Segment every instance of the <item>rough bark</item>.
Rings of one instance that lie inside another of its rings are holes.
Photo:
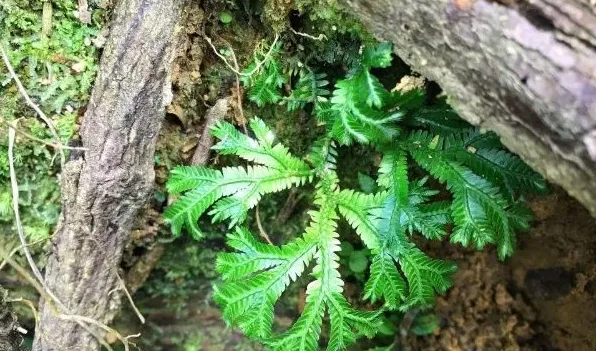
[[[103,323],[110,323],[120,302],[119,293],[111,293],[119,284],[116,272],[135,217],[149,196],[154,184],[154,149],[160,126],[165,114],[165,106],[170,100],[169,76],[176,28],[184,0],[121,0],[115,8],[110,36],[104,50],[98,75],[87,111],[82,122],[80,137],[83,145],[87,149],[81,157],[67,163],[62,174],[62,215],[58,230],[52,240],[52,253],[48,261],[45,278],[49,288],[67,308],[61,312],[92,318]],[[98,350],[99,346],[97,340],[77,324],[58,318],[49,301],[41,301],[40,320],[33,349],[38,351],[61,350]],[[98,334],[102,335],[95,327],[91,327]]]
[[[559,184],[588,208],[592,215],[596,216],[596,5],[588,0],[504,0],[500,3],[484,0],[341,0],[380,38],[394,42],[396,53],[415,70],[439,84],[449,96],[453,106],[463,118],[476,125],[495,131],[501,136],[503,143],[551,181]]]

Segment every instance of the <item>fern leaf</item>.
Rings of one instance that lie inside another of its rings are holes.
[[[385,251],[374,256],[370,269],[370,277],[365,286],[364,291],[364,298],[369,300],[374,303],[378,300],[384,299],[386,308],[393,309],[397,309],[406,298],[407,289],[406,284],[399,274],[392,257]]]
[[[409,189],[407,171],[408,173],[408,167],[406,155],[403,150],[397,150],[384,153],[379,169],[379,173],[378,182],[379,186],[392,190],[399,200],[402,205],[408,204]]]
[[[463,130],[470,127],[470,125],[459,117],[455,111],[447,106],[442,106],[438,107],[429,107],[420,109],[413,113],[412,117],[409,121],[409,124],[415,127],[422,127],[429,130],[433,133],[445,136],[455,133],[459,133]]]
[[[391,66],[392,56],[392,44],[388,42],[384,42],[373,46],[368,46],[364,48],[362,56],[361,62],[365,67],[370,68],[383,68]]]
[[[309,69],[302,71],[299,79],[295,87],[290,96],[284,99],[287,104],[288,111],[292,112],[299,109],[303,109],[308,103],[318,103],[327,101],[326,96],[331,93],[325,88],[329,83],[326,79],[326,74],[322,73],[317,74],[313,71]]]
[[[447,234],[445,230],[445,225],[451,222],[450,211],[450,203],[444,201],[442,202],[437,202],[430,204],[423,204],[418,206],[415,215],[410,215],[411,220],[409,223],[409,228],[410,233],[415,231],[419,232],[429,240],[440,240]]]
[[[184,166],[177,166],[172,171],[165,186],[170,194],[177,194],[192,189],[209,184],[212,184],[221,178],[221,172],[206,167]]]
[[[339,260],[337,253],[340,249],[337,231],[337,176],[332,172],[326,170],[317,186],[317,191],[315,200],[318,210],[310,212],[311,221],[302,238],[281,247],[259,243],[246,229],[238,229],[235,234],[228,236],[228,243],[240,252],[221,255],[218,261],[218,271],[223,274],[224,281],[216,287],[216,301],[222,306],[224,319],[238,326],[248,335],[265,341],[272,348],[278,350],[317,350],[325,310],[329,312],[332,332],[327,349],[338,350],[354,342],[357,334],[373,335],[380,322],[379,312],[368,312],[353,310],[343,296],[343,281],[338,270]],[[307,296],[305,309],[294,325],[280,336],[271,336],[271,327],[274,305],[285,288],[300,275],[313,257],[316,261],[311,275],[316,279],[307,286]]]
[[[228,243],[241,252],[219,255],[217,262],[217,270],[224,275],[224,282],[215,287],[215,300],[222,307],[224,319],[240,326],[247,335],[259,338],[269,338],[273,316],[273,308],[275,303],[289,284],[300,276],[315,253],[315,243],[311,240],[298,239],[282,247],[258,243],[246,229],[237,229],[236,234],[228,236]]]
[[[389,98],[389,93],[383,86],[378,79],[374,76],[367,70],[363,70],[361,73],[354,78],[356,87],[359,91],[356,93],[360,96],[366,97],[366,104],[371,107],[382,108],[387,102]]]
[[[380,207],[387,195],[386,193],[380,193],[376,195],[360,193],[349,190],[343,190],[337,195],[338,211],[348,222],[361,238],[367,247],[371,249],[378,249],[380,246],[378,235],[378,219],[374,217],[373,212]]]
[[[444,293],[452,284],[451,276],[455,272],[456,268],[455,264],[440,260],[432,259],[427,256],[418,249],[410,249],[407,253],[400,255],[399,260],[402,269],[408,281],[408,297],[405,303],[400,309],[406,310],[414,306],[423,307],[433,306],[435,297],[435,291],[439,293]]]
[[[346,145],[350,145],[355,140],[361,143],[370,143],[376,141],[381,142],[390,140],[398,134],[398,129],[395,123],[403,117],[403,113],[399,111],[385,112],[374,109],[366,104],[366,100],[360,101],[363,97],[358,94],[362,89],[359,85],[359,80],[355,78],[350,78],[338,82],[332,96],[331,100],[333,112],[331,114],[333,121],[331,135],[339,142]]]
[[[526,192],[543,193],[546,189],[546,184],[543,178],[526,164],[518,157],[511,154],[504,150],[490,149],[477,149],[473,147],[469,147],[466,149],[458,149],[446,154],[449,156],[467,166],[476,173],[484,177],[501,186],[512,198],[519,192]]]
[[[231,226],[243,221],[247,210],[253,208],[264,194],[276,192],[306,183],[311,175],[311,170],[290,170],[286,171],[269,168],[262,166],[250,166],[245,169],[241,167],[224,167],[221,172],[214,173],[218,179],[209,179],[209,183],[200,185],[196,188],[188,192],[167,209],[164,215],[167,222],[171,223],[173,235],[180,235],[182,227],[186,226],[190,229],[193,237],[201,237],[197,224],[199,217],[212,205],[222,197],[230,196],[219,201],[210,213],[215,221],[231,219]],[[182,182],[177,180],[174,185],[180,189]],[[188,175],[188,167],[184,170]]]
[[[180,236],[183,227],[186,226],[190,229],[190,233],[193,238],[198,239],[203,236],[197,225],[198,219],[206,210],[210,206],[219,198],[223,195],[220,187],[216,184],[198,187],[190,191],[179,199],[165,211],[164,216],[167,222],[171,223],[171,229],[174,236]]]
[[[370,337],[376,333],[376,328],[380,325],[379,312],[359,311],[351,308],[347,300],[340,293],[333,293],[328,297],[327,302],[331,325],[329,341],[327,347],[327,351],[334,351],[345,350],[347,346],[351,345],[356,341],[357,333],[366,335]]]
[[[278,103],[282,99],[281,88],[287,80],[284,74],[280,63],[277,59],[279,48],[275,48],[269,57],[261,57],[260,60],[265,62],[257,72],[253,72],[257,65],[253,62],[242,72],[246,74],[252,71],[253,73],[251,76],[243,75],[243,84],[249,88],[248,98],[260,107],[269,104]]]
[[[440,181],[446,183],[448,187],[454,194],[454,200],[452,206],[452,216],[456,225],[452,238],[452,242],[459,242],[463,245],[474,244],[478,249],[489,243],[497,243],[499,257],[503,259],[511,255],[514,249],[515,237],[514,229],[510,224],[506,211],[508,204],[497,187],[475,174],[467,168],[454,161],[447,159],[443,153],[436,148],[438,144],[432,140],[436,138],[425,132],[418,132],[412,134],[406,143],[415,159],[418,163]]]
[[[257,139],[253,139],[237,130],[234,126],[226,122],[220,122],[212,128],[213,135],[221,141],[212,147],[223,155],[233,154],[252,162],[276,169],[285,170],[293,170],[300,171],[308,169],[308,165],[300,159],[291,155],[288,148],[281,144],[274,144],[275,138],[274,134],[264,123],[261,119],[253,118],[249,124]]]

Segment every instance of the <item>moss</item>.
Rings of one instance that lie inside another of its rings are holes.
[[[310,21],[304,28],[314,30],[329,36],[336,32],[342,34],[348,33],[356,36],[362,39],[367,40],[372,39],[372,37],[360,22],[351,14],[336,0],[296,0],[295,7],[301,15],[305,17]]]
[[[266,0],[264,5],[262,14],[262,18],[264,22],[270,25],[275,33],[279,33],[286,29],[288,25],[288,16],[295,5],[293,0]]]

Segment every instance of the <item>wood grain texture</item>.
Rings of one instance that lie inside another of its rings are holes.
[[[171,98],[169,77],[177,24],[185,0],[122,0],[115,6],[110,35],[101,58],[100,69],[81,128],[81,140],[86,150],[83,157],[67,162],[61,177],[62,185],[62,215],[58,230],[52,240],[52,252],[47,264],[45,278],[50,289],[67,308],[69,313],[89,317],[103,323],[109,323],[118,309],[121,292],[109,293],[119,285],[116,273],[120,263],[123,250],[138,212],[148,199],[154,184],[154,154],[156,141],[166,107]],[[40,320],[33,349],[37,351],[98,350],[99,345],[96,339],[78,325],[58,318],[47,301],[41,301]]]
[[[476,125],[497,132],[505,145],[551,181],[560,185],[581,202],[596,216],[596,8],[592,0],[502,0],[498,2],[482,0],[342,0],[379,38],[393,42],[397,54],[416,71],[439,84],[449,96],[451,104],[463,118]]]

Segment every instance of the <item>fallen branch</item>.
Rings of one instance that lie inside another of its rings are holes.
[[[215,125],[218,122],[224,119],[227,113],[229,105],[229,98],[227,97],[218,100],[213,107],[212,107],[206,112],[204,127],[196,149],[191,160],[191,164],[197,166],[202,166],[208,164],[210,150],[213,143],[213,138],[211,134],[211,127]]]
[[[269,49],[262,60],[257,62],[253,70],[247,73],[239,71],[237,67],[232,66],[226,58],[218,52],[217,48],[213,44],[211,38],[205,35],[205,39],[208,43],[212,49],[215,54],[235,73],[240,76],[245,76],[250,77],[260,69],[262,65],[266,63],[270,57],[274,49],[279,38],[279,34],[276,34],[274,40]]]

